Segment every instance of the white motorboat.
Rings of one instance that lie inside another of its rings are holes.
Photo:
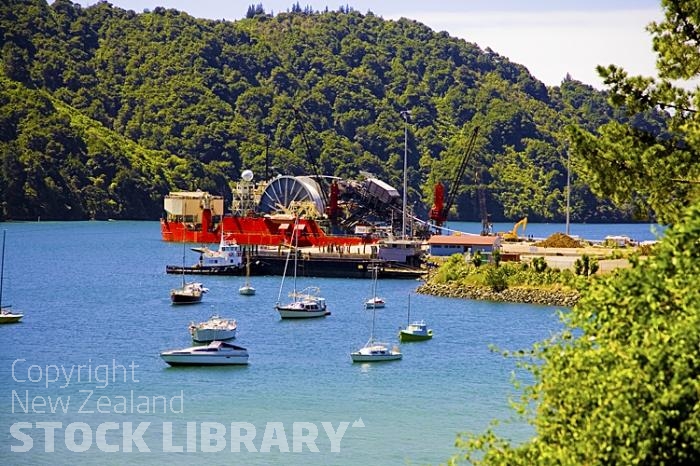
[[[376,297],[371,298],[365,302],[365,307],[368,309],[380,308],[384,308],[385,306],[385,302],[383,298],[375,296]]]
[[[205,246],[192,248],[192,251],[200,253],[200,257],[196,267],[203,269],[216,268],[240,269],[243,267],[242,250],[235,239],[227,239],[222,231],[218,249],[213,250]]]
[[[427,324],[423,320],[419,321],[415,321],[408,324],[405,328],[400,330],[399,337],[401,342],[414,341],[422,341],[431,339],[433,336],[433,331],[427,327]]]
[[[407,327],[400,329],[399,338],[401,342],[416,341],[422,341],[431,339],[433,336],[433,332],[431,328],[430,330],[424,320],[410,322],[410,295],[409,293],[408,301],[407,322]]]
[[[233,319],[225,319],[217,315],[213,315],[209,320],[195,324],[194,322],[190,323],[189,328],[191,334],[194,341],[200,343],[208,343],[216,340],[221,341],[235,339],[237,328],[237,322]]]
[[[23,314],[13,312],[9,311],[10,305],[2,306],[2,294],[4,274],[4,262],[5,244],[6,230],[3,230],[3,235],[2,252],[0,255],[0,324],[18,323],[23,317]]]
[[[181,349],[166,351],[160,354],[161,358],[171,366],[187,366],[234,365],[243,365],[248,364],[249,355],[247,349],[236,345],[221,341],[214,341],[206,346],[197,346]]]
[[[241,246],[231,237],[227,238],[222,230],[218,249],[212,249],[207,246],[195,247],[191,248],[192,251],[199,253],[199,259],[194,265],[186,266],[184,255],[185,251],[183,248],[183,261],[181,266],[175,265],[166,265],[166,273],[175,274],[175,273],[205,275],[239,275],[243,267],[242,252]]]

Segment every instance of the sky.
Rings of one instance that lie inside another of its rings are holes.
[[[525,66],[535,78],[550,86],[559,85],[566,75],[599,89],[605,88],[595,70],[596,66],[614,64],[623,67],[631,75],[657,76],[651,35],[645,29],[650,22],[663,20],[660,0],[440,0],[432,2],[428,0],[160,0],[108,0],[112,5],[139,13],[145,9],[152,10],[158,6],[180,10],[198,18],[237,20],[244,17],[249,6],[261,4],[267,13],[287,12],[297,1],[302,8],[309,6],[315,10],[338,10],[340,6],[348,6],[363,14],[369,11],[387,20],[394,20],[404,17],[418,21],[437,31],[447,31],[450,35],[476,44],[483,49],[488,48],[514,62]],[[84,6],[96,3],[96,0],[73,0]]]

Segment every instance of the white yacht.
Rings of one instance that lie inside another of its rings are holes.
[[[402,354],[397,346],[395,346],[389,349],[387,344],[370,339],[363,347],[356,351],[351,353],[352,362],[373,362],[397,360],[402,359]]]
[[[197,346],[181,349],[166,351],[160,354],[161,358],[171,366],[184,366],[235,365],[247,365],[249,356],[247,349],[236,345],[221,341],[214,341],[206,346]]]
[[[318,296],[320,290],[315,287],[308,287],[300,292],[294,292],[289,294],[294,300],[286,304],[277,303],[275,307],[282,319],[323,317],[331,314],[327,308],[325,298]]]
[[[275,308],[279,313],[282,319],[295,319],[324,317],[330,314],[327,307],[325,298],[321,297],[319,288],[312,286],[306,288],[300,292],[297,291],[297,261],[299,254],[297,247],[299,233],[297,216],[294,225],[294,244],[289,246],[286,257],[284,270],[277,301]],[[289,293],[289,297],[293,298],[291,302],[284,304],[280,302],[289,263],[292,254],[294,255],[293,268],[294,266],[293,283],[293,291]]]

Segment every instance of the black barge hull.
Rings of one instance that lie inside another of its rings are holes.
[[[395,278],[414,279],[423,277],[427,273],[425,269],[387,261],[379,261],[375,259],[348,257],[340,258],[309,257],[304,256],[297,259],[297,276],[304,277],[351,278],[372,278],[372,267],[378,267],[378,278]],[[286,255],[259,255],[251,257],[250,270],[250,275],[258,276],[267,275],[284,275]],[[227,275],[238,276],[245,275],[245,267],[223,267],[181,266],[167,265],[166,273],[177,274],[183,273],[197,275]],[[293,259],[289,260],[287,273],[293,273]]]

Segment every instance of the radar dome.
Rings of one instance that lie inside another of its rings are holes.
[[[252,181],[252,180],[254,176],[253,172],[250,170],[244,170],[241,175],[243,180],[246,181]]]

